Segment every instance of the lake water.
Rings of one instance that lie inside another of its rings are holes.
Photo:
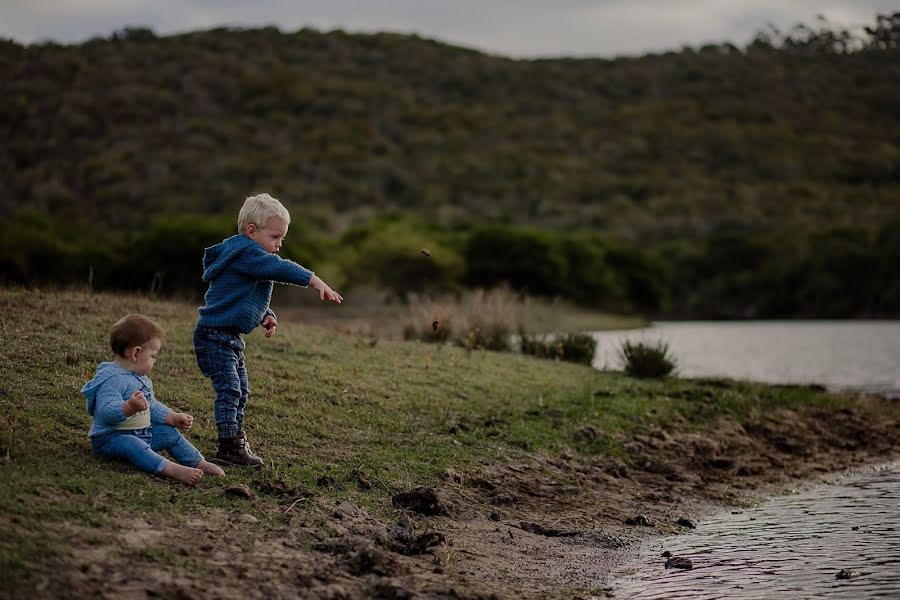
[[[622,340],[666,341],[677,362],[678,375],[684,377],[723,377],[771,383],[820,384],[830,389],[849,389],[881,394],[890,397],[900,397],[900,321],[745,321],[739,322],[696,321],[692,322],[656,322],[647,328],[623,331],[607,331],[593,333],[598,342],[593,366],[603,369],[622,369],[617,353]]]
[[[754,508],[724,512],[699,522],[696,530],[688,534],[656,539],[643,545],[635,559],[611,572],[615,597],[637,599],[778,598],[900,598],[900,462],[844,477],[829,485],[819,485],[798,493],[774,498]],[[665,569],[664,550],[693,561],[693,570]],[[836,577],[841,570],[848,570],[849,579]]]

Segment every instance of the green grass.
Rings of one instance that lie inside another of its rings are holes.
[[[373,345],[354,335],[282,320],[276,337],[266,340],[259,332],[247,336],[247,361],[252,389],[245,423],[254,449],[266,459],[268,467],[260,472],[230,469],[224,479],[205,478],[195,489],[176,485],[93,455],[86,435],[91,423],[79,388],[91,378],[98,362],[111,359],[106,342],[110,325],[128,312],[141,312],[160,322],[168,334],[152,377],[158,398],[174,409],[193,413],[196,422],[188,437],[209,457],[215,450],[212,390],[195,365],[190,340],[197,309],[192,304],[157,301],[137,296],[15,289],[0,289],[0,443],[0,456],[9,455],[0,465],[0,579],[20,577],[27,566],[64,553],[69,543],[57,528],[68,521],[103,531],[125,514],[151,520],[185,518],[209,510],[231,510],[237,505],[263,519],[276,519],[291,501],[259,494],[251,501],[238,501],[221,493],[225,484],[276,481],[320,495],[349,499],[382,514],[391,511],[389,488],[435,484],[444,468],[464,471],[481,462],[496,463],[534,451],[621,454],[621,436],[681,414],[697,427],[727,412],[742,421],[779,407],[846,406],[854,400],[802,388],[769,387],[733,382],[671,380],[641,381],[575,364],[432,344],[381,340]],[[359,468],[376,483],[371,491],[359,490],[350,473]],[[332,476],[338,484],[328,490],[316,486],[317,477]],[[603,433],[594,440],[578,434],[588,426]],[[154,561],[166,562],[170,557],[153,554]]]

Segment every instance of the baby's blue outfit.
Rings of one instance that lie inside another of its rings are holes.
[[[87,412],[93,417],[93,424],[89,434],[94,452],[100,455],[127,461],[144,471],[159,475],[168,460],[156,453],[161,450],[168,450],[177,463],[194,468],[203,458],[202,454],[175,428],[163,422],[172,410],[156,399],[153,393],[152,383],[149,378],[124,369],[111,362],[103,362],[98,367],[93,379],[85,384],[81,391],[85,395]],[[137,389],[142,391],[149,404],[151,427],[131,430],[117,430],[117,426],[127,418],[123,411],[123,405]]]
[[[203,280],[210,284],[205,296],[205,306],[199,308],[200,317],[193,335],[193,343],[198,366],[205,377],[209,378],[216,393],[215,416],[219,438],[236,438],[241,430],[245,406],[249,396],[249,384],[244,359],[244,344],[242,334],[248,333],[261,324],[266,315],[276,316],[269,306],[274,282],[303,286],[307,286],[314,273],[293,261],[282,259],[244,235],[235,235],[205,250]]]

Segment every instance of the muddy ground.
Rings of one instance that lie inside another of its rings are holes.
[[[442,484],[433,489],[390,490],[397,512],[385,522],[359,507],[326,499],[320,494],[263,484],[248,489],[252,495],[267,494],[281,499],[276,519],[254,517],[253,504],[234,489],[233,509],[192,516],[186,523],[171,524],[123,519],[121,531],[98,530],[71,523],[58,533],[72,541],[71,553],[62,560],[36,566],[28,597],[85,598],[450,598],[590,598],[610,595],[607,577],[612,564],[628,555],[630,545],[654,535],[678,533],[723,505],[750,504],[764,496],[851,466],[894,459],[898,454],[900,421],[874,422],[855,409],[801,416],[787,410],[760,416],[754,426],[744,427],[723,417],[704,433],[690,432],[687,423],[676,420],[623,442],[630,460],[606,457],[534,455],[516,464],[486,465],[472,472],[445,471]],[[150,561],[143,549],[151,546],[167,550]],[[582,435],[605,435],[589,428]]]

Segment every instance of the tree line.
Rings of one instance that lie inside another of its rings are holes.
[[[786,230],[720,229],[702,237],[665,240],[646,245],[630,244],[591,230],[558,231],[506,224],[473,224],[447,227],[402,213],[380,215],[335,237],[301,222],[293,224],[280,254],[315,270],[340,290],[375,285],[402,300],[410,295],[451,293],[474,287],[489,288],[505,284],[526,295],[564,298],[594,309],[672,318],[897,317],[900,311],[900,217],[875,229],[836,227],[803,238]],[[0,268],[6,283],[48,282],[199,297],[206,290],[201,278],[203,249],[236,232],[233,218],[178,213],[150,219],[138,230],[90,229],[51,219],[36,212],[22,212],[0,223]]]

